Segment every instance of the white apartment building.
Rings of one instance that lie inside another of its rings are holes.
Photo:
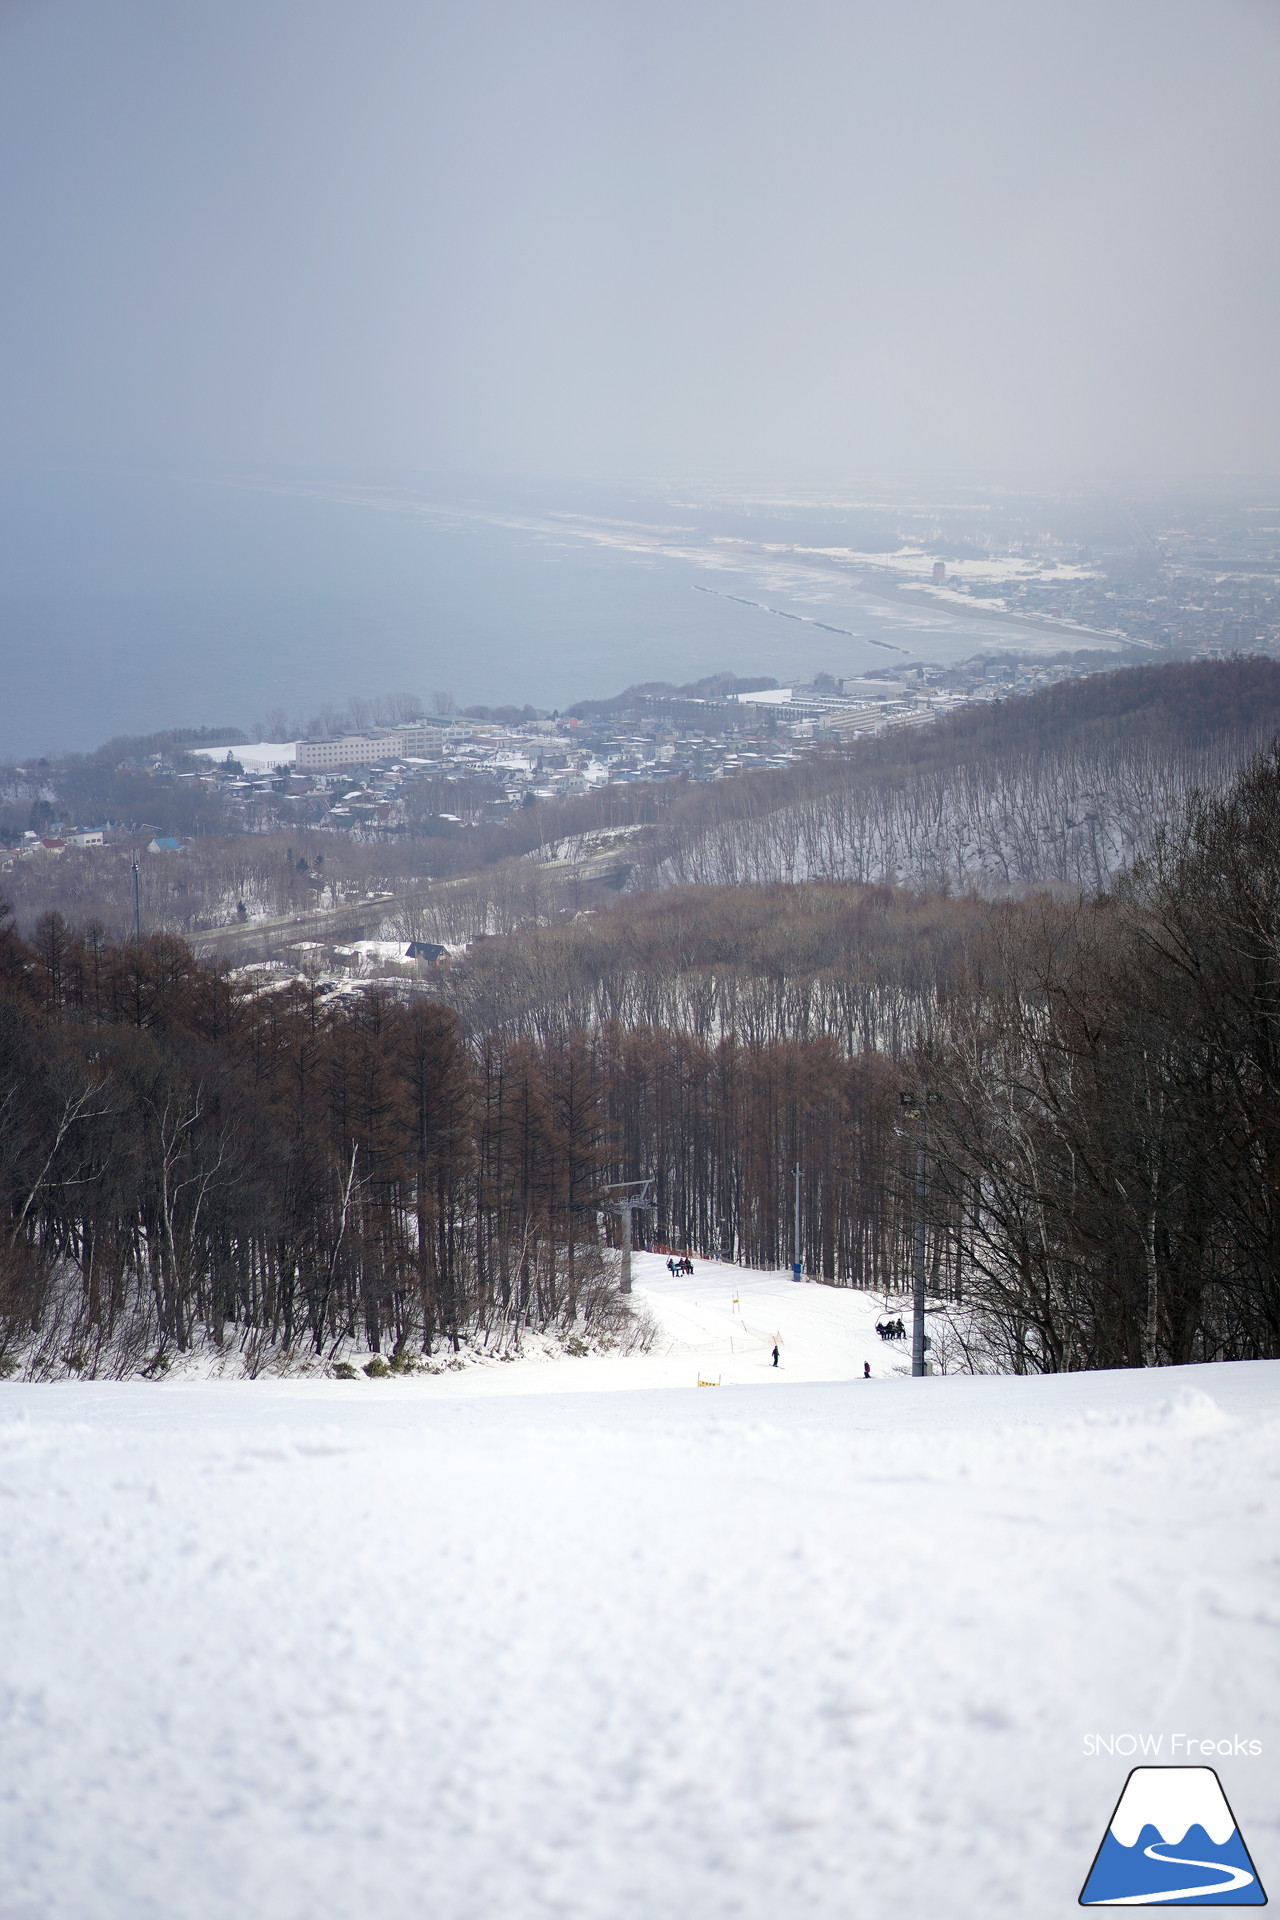
[[[398,731],[371,735],[355,735],[332,741],[299,741],[296,748],[295,769],[300,772],[336,770],[342,768],[373,764],[389,758],[399,757],[407,751],[404,734]]]
[[[450,731],[470,733],[473,728],[467,723],[452,722],[450,726],[414,723],[402,727],[326,741],[298,741],[294,768],[299,772],[327,771],[373,764],[392,758],[414,755],[437,749]]]

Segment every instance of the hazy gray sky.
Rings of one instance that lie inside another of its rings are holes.
[[[16,459],[228,470],[310,466],[368,472],[455,466],[540,472],[828,474],[927,466],[1275,471],[1280,323],[1280,10],[1272,0],[634,0],[215,0],[0,0],[0,234],[6,289],[0,320],[7,447]]]

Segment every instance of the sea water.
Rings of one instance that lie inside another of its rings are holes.
[[[0,475],[0,755],[90,749],[109,737],[179,726],[253,725],[282,709],[292,727],[328,706],[399,691],[471,704],[530,704],[550,710],[649,680],[683,683],[717,672],[773,676],[783,684],[825,670],[841,675],[1057,642],[992,620],[869,596],[841,563],[784,549],[848,545],[856,517],[840,506],[781,500],[744,505],[678,483],[637,488],[465,479],[389,483],[345,476],[220,475],[212,479],[98,472]]]

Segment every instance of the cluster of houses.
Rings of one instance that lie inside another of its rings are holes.
[[[59,856],[69,849],[84,851],[105,847],[114,836],[116,830],[109,826],[77,827],[64,833],[53,835],[39,835],[33,831],[25,831],[18,846],[5,851],[2,863],[7,866],[17,859],[41,856]],[[183,842],[172,836],[156,835],[147,843],[146,850],[153,854],[180,853]],[[121,833],[120,837],[128,838],[127,834]]]
[[[956,689],[945,670],[915,667],[896,677],[840,681],[823,674],[810,684],[693,699],[641,693],[625,705],[508,725],[456,717],[296,743],[291,762],[276,767],[272,780],[252,783],[290,799],[311,796],[328,827],[397,828],[403,824],[404,799],[416,780],[484,783],[490,817],[515,806],[631,782],[682,778],[697,782],[720,780],[750,767],[783,767],[801,753],[854,736],[923,722],[967,700],[996,696],[1006,675],[977,674],[974,685]],[[461,804],[436,816],[445,822],[475,813]]]
[[[184,756],[152,756],[146,767],[160,788],[195,782],[218,795],[222,832],[317,829],[364,839],[447,832],[500,821],[522,806],[634,782],[719,781],[754,768],[783,768],[799,755],[889,728],[920,725],[960,705],[1022,689],[1067,669],[1031,669],[1006,659],[980,665],[965,673],[925,665],[841,680],[822,673],[809,683],[692,697],[676,692],[638,692],[618,702],[584,703],[576,712],[504,722],[454,715],[293,743],[199,747]],[[0,862],[140,842],[139,828],[112,824],[27,834]],[[172,834],[144,827],[146,852],[159,856],[181,853],[183,842]]]

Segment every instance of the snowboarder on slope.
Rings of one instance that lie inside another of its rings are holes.
[[[870,1363],[864,1360],[864,1378],[869,1379],[871,1375]]]
[[[779,1348],[775,1341],[772,1351],[772,1364],[774,1368],[778,1368],[779,1364]]]

